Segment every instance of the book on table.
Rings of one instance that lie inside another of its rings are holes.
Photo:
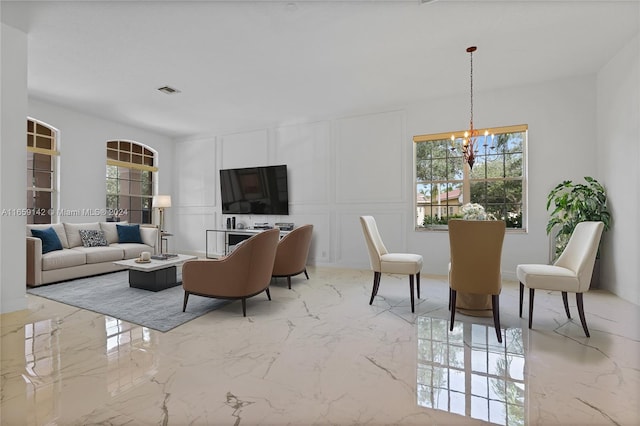
[[[160,260],[167,260],[173,258],[178,257],[178,254],[166,253],[163,254],[153,255],[152,254],[151,259]]]

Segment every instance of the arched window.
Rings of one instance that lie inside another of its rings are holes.
[[[152,223],[153,173],[159,170],[154,166],[155,160],[155,153],[150,149],[134,141],[118,140],[111,140],[107,142],[106,152],[107,156],[106,177],[107,198],[106,203],[107,211],[113,214],[106,220],[119,221],[126,221],[134,223]]]
[[[27,118],[27,201],[25,215],[29,224],[51,224],[54,211],[55,199],[54,195],[57,189],[56,168],[56,158],[59,154],[57,147],[58,130],[34,119]]]

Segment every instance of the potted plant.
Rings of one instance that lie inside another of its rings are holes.
[[[587,176],[584,183],[575,183],[567,179],[556,186],[547,196],[547,211],[553,204],[553,209],[546,228],[548,236],[552,231],[557,230],[554,239],[554,262],[565,248],[574,229],[578,223],[585,221],[603,221],[605,231],[609,230],[611,223],[611,216],[607,204],[607,197],[605,189],[596,179]],[[600,253],[599,250],[592,280],[592,286],[597,287],[599,271],[599,261]]]

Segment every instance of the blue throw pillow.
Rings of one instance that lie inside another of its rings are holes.
[[[32,236],[42,239],[42,255],[52,251],[59,250],[63,249],[61,242],[57,234],[54,229],[51,227],[43,230],[31,229]]]
[[[133,225],[121,225],[117,224],[118,242],[121,243],[143,243],[140,232],[139,224]]]

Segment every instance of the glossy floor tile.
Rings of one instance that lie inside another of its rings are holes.
[[[497,340],[491,319],[457,315],[453,332],[449,332],[446,277],[422,276],[422,298],[411,314],[407,277],[383,275],[379,292],[372,306],[368,305],[373,274],[369,271],[322,268],[309,268],[310,281],[302,275],[294,278],[291,291],[283,278],[271,285],[272,302],[260,294],[247,302],[248,317],[242,318],[240,301],[232,303],[166,333],[159,332],[35,296],[28,296],[29,310],[1,315],[1,380],[0,421],[2,425],[289,425],[404,424],[597,425],[636,425],[640,423],[640,308],[604,291],[594,290],[585,295],[585,308],[592,338],[585,338],[579,320],[567,320],[559,293],[536,292],[533,330],[527,330],[527,320],[518,318],[518,283],[505,283],[501,297],[502,345]],[[578,317],[573,299],[572,314]]]

